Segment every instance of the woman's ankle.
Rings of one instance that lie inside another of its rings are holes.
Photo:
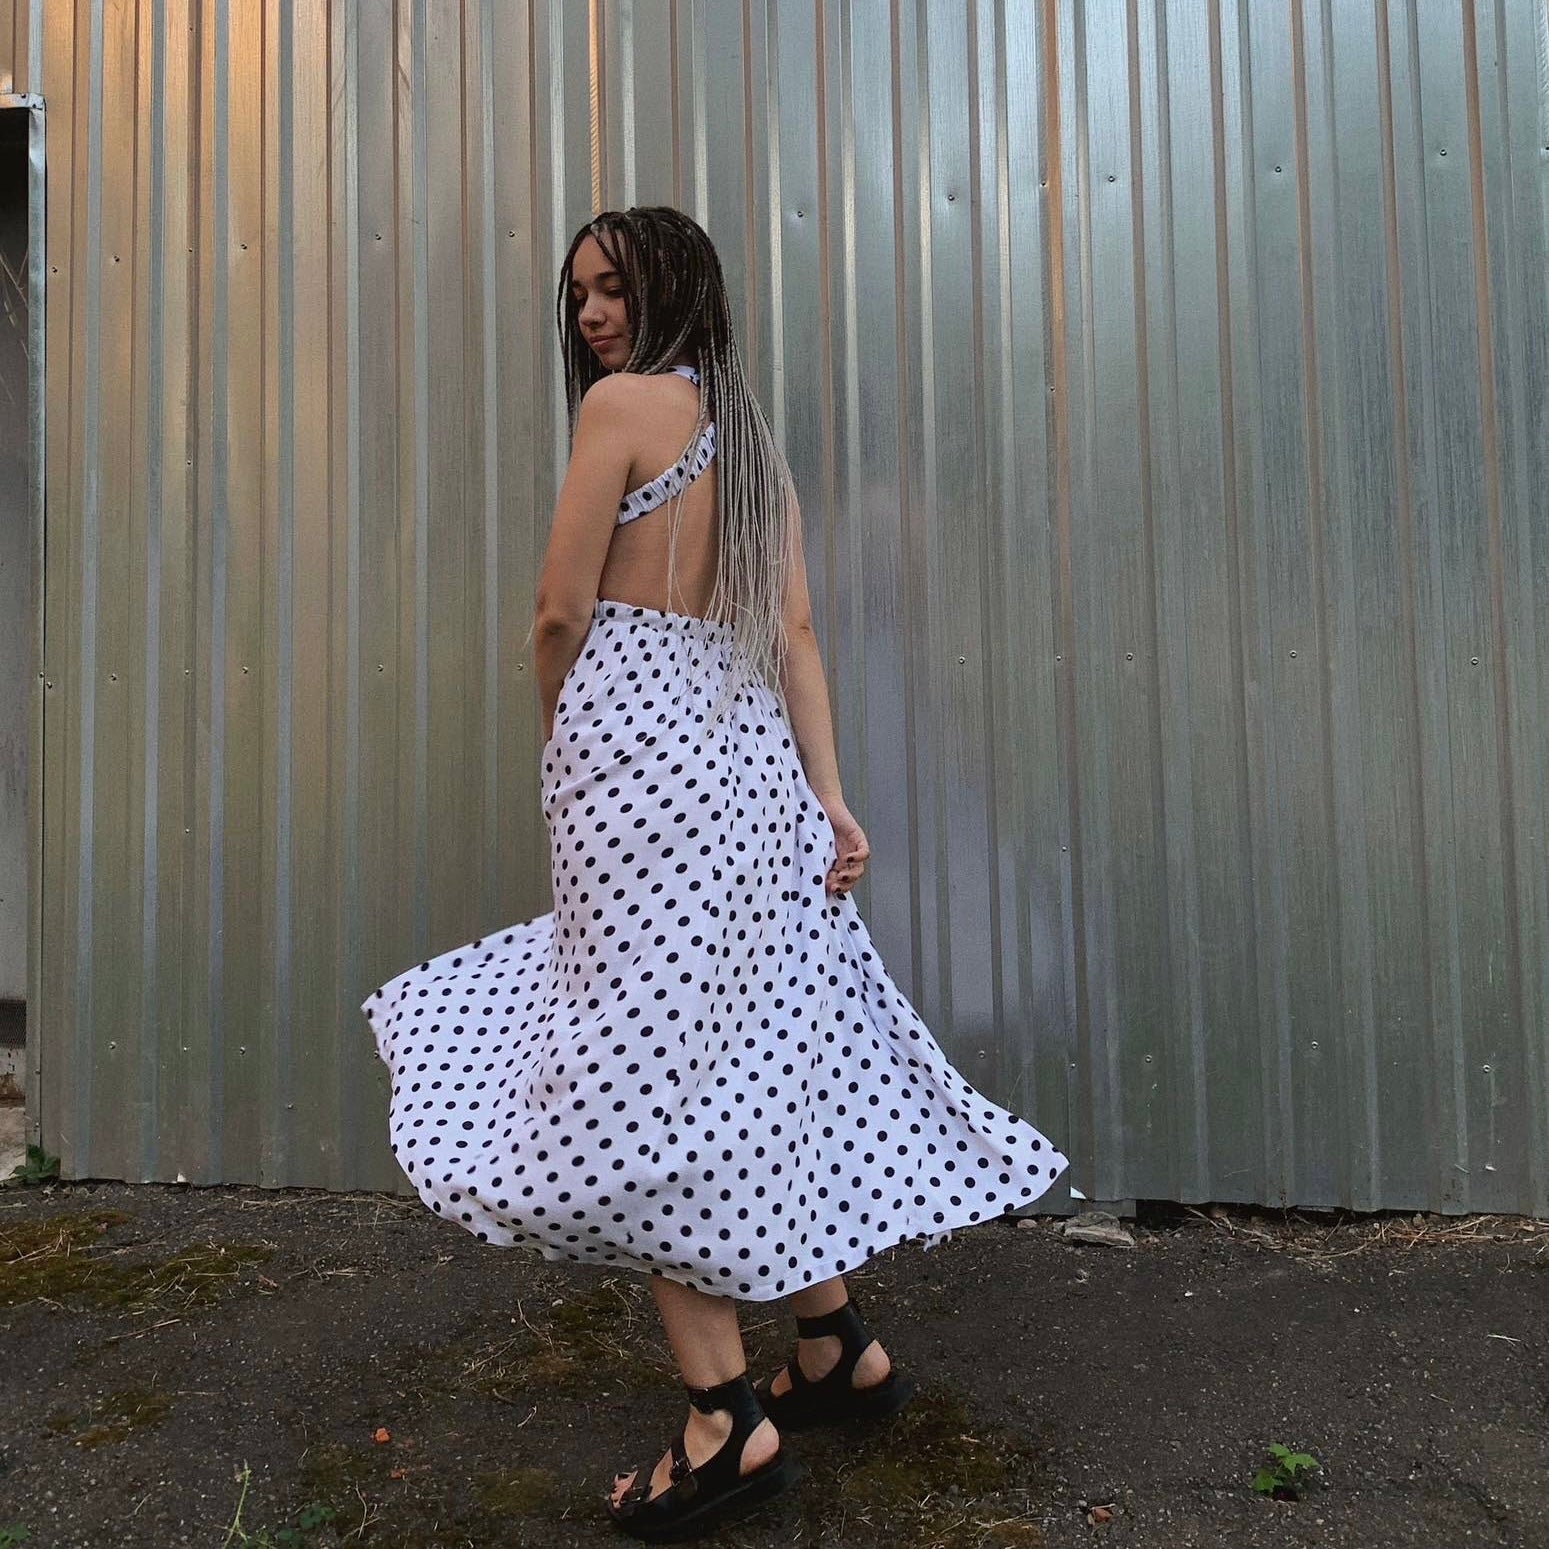
[[[798,1317],[816,1317],[825,1315],[842,1307],[849,1299],[847,1288],[842,1277],[834,1277],[829,1280],[805,1287],[787,1298],[793,1312]]]

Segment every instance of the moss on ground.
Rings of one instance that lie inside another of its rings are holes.
[[[123,1211],[103,1210],[54,1216],[0,1228],[0,1307],[33,1301],[76,1302],[118,1307],[133,1312],[175,1312],[210,1301],[228,1287],[245,1265],[267,1259],[271,1251],[263,1245],[200,1243],[164,1259],[127,1262],[119,1253],[101,1251],[102,1240],[112,1227],[134,1219]]]
[[[1035,1549],[1044,1541],[1031,1509],[1034,1499],[1048,1492],[1047,1470],[1035,1446],[1019,1432],[973,1419],[960,1396],[926,1389],[888,1426],[825,1434],[821,1447],[799,1442],[811,1474],[799,1489],[805,1531],[814,1541],[859,1546],[904,1542],[928,1549]]]
[[[137,1430],[158,1424],[172,1408],[172,1395],[141,1387],[117,1390],[94,1400],[87,1410],[73,1414],[63,1410],[55,1411],[44,1424],[51,1434],[68,1437],[74,1445],[87,1448],[124,1441]]]
[[[457,1370],[451,1386],[457,1392],[475,1392],[510,1403],[541,1394],[583,1398],[620,1391],[631,1392],[675,1386],[677,1380],[647,1293],[641,1285],[610,1278],[596,1288],[539,1309],[522,1309],[521,1332],[495,1341],[467,1341],[447,1351]]]

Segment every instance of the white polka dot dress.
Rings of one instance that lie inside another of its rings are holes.
[[[780,703],[765,684],[743,693],[713,731],[707,717],[730,653],[728,624],[599,599],[590,633],[563,685],[542,763],[542,800],[550,834],[554,911],[420,963],[376,991],[363,1007],[391,1077],[390,1142],[424,1203],[491,1244],[530,1246],[549,1259],[627,1267],[742,1299],[766,1301],[859,1265],[880,1250],[913,1238],[928,1242],[1041,1197],[1068,1164],[1040,1131],[979,1095],[954,1068],[885,970],[852,898],[824,893],[824,878],[837,853],[833,829],[806,779]]]

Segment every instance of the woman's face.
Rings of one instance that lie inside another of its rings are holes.
[[[571,293],[579,304],[578,321],[583,337],[607,370],[620,370],[631,355],[632,339],[626,310],[624,282],[595,239],[589,235],[580,244],[573,257]]]

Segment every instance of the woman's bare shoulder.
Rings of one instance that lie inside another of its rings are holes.
[[[638,373],[618,371],[610,373],[591,384],[583,398],[583,403],[590,402],[614,416],[652,421],[659,418],[662,406],[673,401],[676,391],[666,383],[680,379],[670,373]]]

